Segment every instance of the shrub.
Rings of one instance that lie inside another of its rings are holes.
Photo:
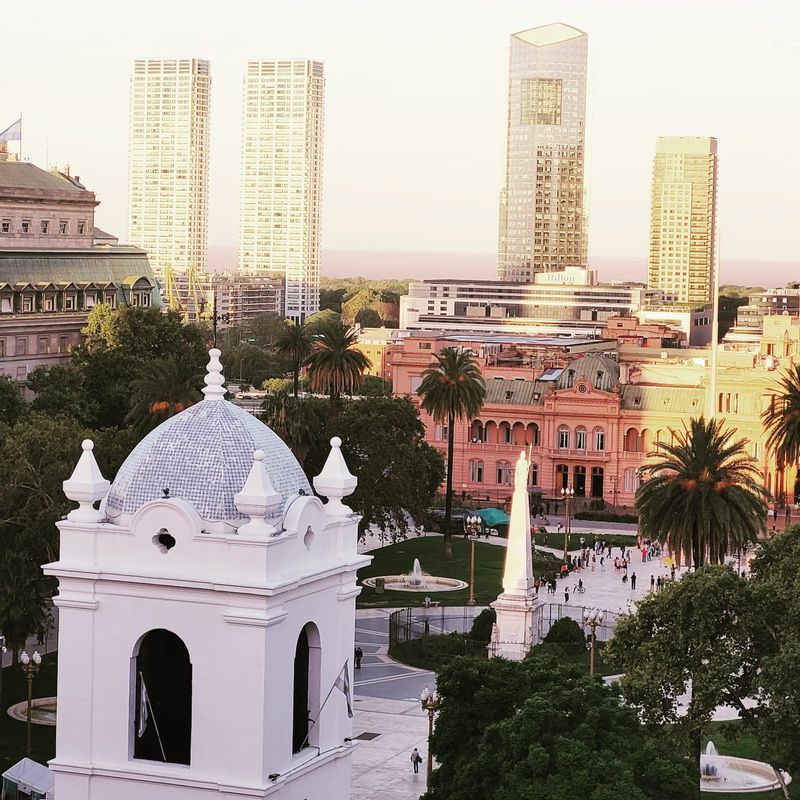
[[[564,645],[573,645],[577,644],[584,645],[586,641],[585,636],[579,624],[570,618],[565,617],[556,621],[551,627],[544,639],[544,643]]]
[[[496,621],[496,612],[494,608],[488,607],[482,611],[475,618],[469,634],[470,639],[488,644],[491,639],[492,626]]]
[[[574,514],[575,519],[591,521],[602,521],[628,523],[635,524],[638,518],[635,514],[621,514],[604,511],[582,511]]]
[[[460,656],[487,657],[487,651],[484,643],[474,641],[464,634],[454,632],[443,635],[432,635],[398,644],[389,651],[390,656],[403,663],[422,669],[436,671],[455,658]]]

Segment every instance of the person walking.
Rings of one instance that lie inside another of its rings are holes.
[[[633,572],[630,578],[631,588],[632,592],[636,587],[636,574],[637,573]]]
[[[414,773],[419,773],[419,766],[423,760],[416,746],[412,751],[410,759],[412,763]]]
[[[360,670],[361,668],[361,664],[364,654],[362,649],[360,646],[356,646],[354,652],[354,660],[355,664],[354,668]]]
[[[651,574],[650,583],[650,591],[653,592],[655,588],[655,579],[654,575]]]
[[[565,588],[564,593],[565,599],[565,603],[568,603],[570,595],[569,594],[569,590]]]
[[[661,591],[663,583],[662,581],[662,577],[660,576],[659,575],[656,581],[656,591],[657,593]]]

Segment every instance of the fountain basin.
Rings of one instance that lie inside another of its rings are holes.
[[[738,757],[704,753],[701,757],[701,773],[700,788],[702,792],[717,793],[749,793],[766,792],[781,788],[772,765],[764,762]],[[786,785],[791,782],[791,775],[781,772]]]
[[[56,726],[56,697],[41,698],[33,699],[31,703],[31,723],[37,725]],[[7,709],[8,715],[14,719],[23,722],[27,722],[27,700],[13,705]]]
[[[420,580],[416,579],[408,574],[398,575],[376,576],[364,579],[361,583],[374,589],[376,579],[383,578],[386,591],[397,591],[425,593],[456,591],[468,587],[467,583],[457,579],[426,575]]]

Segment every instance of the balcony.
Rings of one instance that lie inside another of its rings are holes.
[[[611,457],[611,453],[607,451],[581,450],[570,448],[562,448],[552,447],[547,449],[547,454],[555,460],[561,459],[600,462],[605,462],[609,461]]]
[[[516,452],[523,449],[527,451],[528,445],[524,443],[515,443],[479,442],[474,443],[470,441],[465,444],[465,449],[476,456],[480,454],[495,454],[502,455],[509,458],[513,457]],[[531,450],[532,454],[536,454],[541,455],[543,448],[540,446],[534,446]]]

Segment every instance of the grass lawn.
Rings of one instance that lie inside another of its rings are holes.
[[[745,731],[738,733],[742,730],[741,722],[712,722],[705,728],[702,741],[704,748],[708,740],[713,741],[719,752],[726,755],[762,760],[760,748],[754,736]],[[748,795],[761,800],[784,800],[783,792],[779,789],[771,792]],[[795,800],[800,800],[800,776],[793,776],[793,781],[788,785],[789,795]],[[703,795],[721,800],[732,800],[746,796],[739,793],[707,793]]]
[[[596,533],[598,539],[615,548],[624,546],[628,548],[636,545],[636,534],[604,534],[601,530]],[[536,533],[534,538],[537,545],[563,550],[564,538],[563,531],[560,535],[555,530],[546,534]],[[584,546],[592,546],[592,533],[583,531],[569,534],[568,551],[578,551],[581,547],[580,539],[583,537],[585,541]],[[619,555],[618,551],[612,555]]]
[[[412,538],[371,552],[373,563],[359,571],[358,579],[382,575],[396,575],[410,572],[415,558],[419,559],[423,571],[431,575],[454,578],[469,581],[470,561],[470,542],[461,536],[454,536],[452,540],[453,558],[445,558],[444,540],[439,537]],[[477,605],[486,605],[495,600],[500,593],[506,548],[481,542],[475,542],[475,577]],[[373,588],[363,586],[361,594],[357,600],[357,607],[405,607],[421,605],[426,594],[443,605],[465,606],[469,595],[469,588],[448,592],[406,592],[388,591],[378,595]],[[539,575],[543,572],[548,576],[560,567],[560,561],[547,553],[537,553],[534,558],[534,574]]]
[[[27,682],[19,666],[7,666],[2,671],[2,703],[0,703],[0,774],[26,755],[26,723],[8,717],[7,708],[15,703],[27,700]],[[32,729],[32,759],[44,765],[55,755],[55,727],[33,724]],[[39,673],[33,678],[33,698],[56,696],[56,676],[57,654],[44,655]]]

